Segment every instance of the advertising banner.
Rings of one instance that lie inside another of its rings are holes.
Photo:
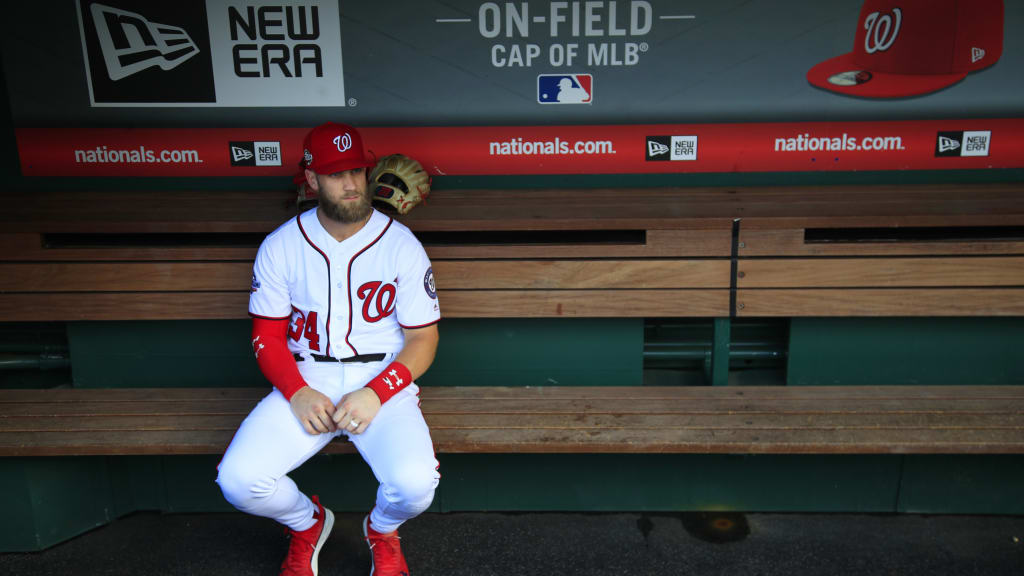
[[[365,147],[378,157],[399,152],[415,157],[433,175],[567,174],[904,170],[982,169],[1024,167],[1024,119],[834,123],[799,123],[514,127],[362,127]],[[298,174],[303,138],[310,128],[291,129],[88,129],[18,129],[17,134],[23,172],[26,176],[281,176]]]
[[[77,0],[91,106],[107,107],[274,106],[284,102],[291,106],[328,106],[345,101],[338,0],[289,4],[273,1],[188,1],[169,4],[135,0]]]
[[[186,0],[169,4],[136,0],[42,0],[10,6],[12,22],[34,22],[45,13],[47,34],[16,25],[1,39],[7,85],[24,175],[266,175],[291,173],[301,154],[298,134],[329,119],[359,126],[383,153],[402,152],[417,157],[436,174],[516,174],[979,169],[1021,167],[1019,119],[1024,118],[1024,35],[1024,2],[993,0],[525,0],[514,1],[434,0]]]

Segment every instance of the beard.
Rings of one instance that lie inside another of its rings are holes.
[[[369,194],[364,193],[358,202],[351,202],[345,203],[335,202],[323,195],[319,196],[319,206],[327,217],[335,221],[348,224],[362,221],[372,213],[372,202]]]

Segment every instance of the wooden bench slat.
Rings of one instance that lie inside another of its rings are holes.
[[[438,290],[443,316],[448,318],[529,317],[644,317],[673,316],[720,317],[729,315],[729,295],[727,289],[687,290],[660,289],[650,290]],[[0,316],[8,321],[146,320],[196,319],[230,319],[247,318],[249,290],[237,292],[51,293],[0,294]],[[494,302],[501,302],[502,306],[496,307]]]
[[[718,257],[727,258],[731,256],[732,234],[728,226],[717,229],[653,229],[646,227],[637,229],[644,231],[645,242],[641,244],[617,244],[612,242],[591,244],[517,244],[513,242],[498,244],[472,244],[432,245],[428,242],[424,243],[429,257],[433,260],[441,259],[530,258],[649,258]]]
[[[786,401],[837,402],[870,400],[915,402],[921,400],[953,402],[967,400],[990,400],[994,405],[1017,406],[1024,402],[1024,386],[974,385],[925,386],[755,386],[735,387],[677,386],[592,386],[468,387],[430,386],[419,389],[421,401],[470,401],[560,402],[564,400],[626,402],[633,400],[678,402],[709,401],[755,402],[766,401]],[[120,405],[138,404],[151,405],[163,411],[171,403],[256,402],[272,390],[270,384],[261,387],[198,388],[69,388],[0,390],[0,411],[7,411],[9,404],[27,404],[54,405],[57,410],[74,409],[63,404],[83,405],[87,403],[99,407],[109,403],[114,410]]]
[[[0,317],[12,322],[32,322],[100,320],[166,320],[189,319],[235,319],[247,317],[249,294],[247,290],[236,292],[162,292],[128,293],[115,292],[103,293],[48,293],[0,294]]]
[[[843,453],[1024,453],[1024,387],[1005,386],[959,387],[874,387],[658,388],[654,387],[578,388],[425,388],[420,397],[438,452],[461,453],[492,452]],[[216,454],[224,451],[238,424],[268,388],[202,389],[30,390],[0,391],[0,456],[91,454]],[[346,442],[332,442],[326,453],[350,453],[353,448]]]
[[[954,400],[974,398],[1016,402],[1024,401],[1024,386],[973,385],[929,386],[876,386],[735,386],[710,387],[704,386],[613,386],[591,387],[558,386],[508,387],[456,387],[436,386],[421,388],[421,398],[430,400],[451,399],[477,399],[481,400],[506,399],[562,400],[567,399],[613,399],[621,402],[636,399],[658,400],[757,399],[853,400],[870,398],[912,401],[923,398]]]
[[[265,387],[208,387],[186,388],[182,387],[164,388],[61,388],[39,389],[8,389],[0,390],[0,413],[5,410],[7,404],[28,403],[46,403],[59,405],[65,403],[79,403],[85,401],[98,404],[107,403],[142,402],[156,404],[166,401],[201,400],[260,399],[270,391],[270,384]]]
[[[475,430],[471,431],[440,431],[432,436],[438,452],[574,453],[579,452],[616,453],[740,453],[767,454],[825,453],[834,454],[850,453],[867,454],[916,453],[1004,454],[1024,452],[1024,432],[1009,434],[1002,430],[990,431],[901,431],[898,439],[885,430],[846,431],[826,435],[820,430],[789,430],[776,432],[763,430],[696,430],[683,433],[675,431],[624,431],[618,432],[528,430],[512,435],[503,430]]]
[[[287,205],[295,194],[282,191],[235,191],[223,190],[214,192],[194,191],[98,191],[65,190],[61,191],[36,191],[0,214],[4,230],[11,232],[116,233],[260,232],[268,233],[294,215],[294,208]]]
[[[575,430],[727,430],[731,429],[766,430],[819,430],[825,433],[842,430],[995,430],[1024,431],[1024,413],[987,413],[965,414],[944,412],[903,414],[883,413],[832,413],[800,415],[782,413],[718,414],[549,414],[457,414],[435,413],[428,409],[424,413],[431,430],[501,429],[513,434],[526,429]],[[61,415],[61,431],[69,433],[104,431],[235,431],[247,412],[229,414],[68,415]],[[0,416],[0,434],[53,431],[54,424],[34,416]]]
[[[141,415],[108,414],[100,415],[61,415],[61,430],[71,433],[120,430],[129,432],[142,431],[235,431],[248,412],[243,412],[227,414],[170,414],[148,413]],[[53,431],[54,424],[43,421],[35,415],[23,416],[19,415],[0,417],[0,433],[37,432]]]
[[[730,286],[730,262],[723,260],[645,260],[528,260],[506,261],[438,261],[432,262],[439,290],[496,289],[603,289],[726,288]],[[252,262],[167,262],[161,263],[100,262],[96,263],[0,263],[0,292],[92,292],[103,291],[126,292],[234,291],[249,288],[252,276]]]
[[[746,260],[739,262],[737,286],[741,288],[788,288],[849,287],[931,287],[1024,286],[1024,257],[975,257],[971,258],[875,258],[859,259],[841,258],[819,259],[766,259]]]
[[[121,262],[95,262],[91,263],[0,263],[0,292],[166,292],[189,291],[236,291],[248,288],[252,277],[252,262],[218,262],[208,263],[186,262],[151,263]]]
[[[773,228],[842,223],[846,225],[992,225],[1024,222],[1024,204],[1019,183],[993,184],[723,188],[640,188],[588,189],[569,194],[562,190],[435,190],[428,205],[419,207],[401,220],[415,231],[440,230],[632,229],[728,228],[733,218],[742,217],[746,226]],[[41,191],[22,197],[0,216],[4,229],[11,232],[96,232],[271,231],[294,214],[286,204],[290,194],[283,191],[231,191],[117,192]]]
[[[420,399],[480,399],[526,399],[549,400],[598,398],[623,400],[634,399],[704,399],[708,398],[771,399],[801,398],[808,400],[873,398],[914,400],[920,398],[953,400],[971,398],[1016,401],[1024,401],[1024,387],[1003,385],[895,386],[876,385],[872,386],[736,386],[726,387],[686,386],[618,386],[586,387],[564,386],[491,387],[435,386],[421,388]],[[220,400],[245,399],[258,400],[271,391],[268,384],[262,387],[132,388],[82,388],[10,389],[0,390],[0,411],[6,403],[76,403],[87,401],[96,403],[115,402],[144,402],[153,404],[165,401]]]
[[[17,456],[117,455],[202,454],[222,454],[234,436],[234,430],[212,431],[179,430],[167,431],[136,431],[129,434],[122,430],[83,432],[72,435],[62,432],[17,432],[0,434],[0,457]]]
[[[749,229],[741,227],[739,240],[742,244],[738,251],[740,258],[780,256],[836,256],[914,255],[1001,255],[1024,254],[1024,241],[1003,240],[935,241],[851,242],[847,243],[837,242],[805,243],[805,229]]]
[[[846,289],[746,289],[737,291],[737,316],[746,317],[889,316],[1024,316],[1024,289],[997,288],[871,289]]]
[[[231,260],[252,262],[255,258],[258,246],[110,246],[85,247],[47,247],[43,245],[42,234],[37,232],[27,233],[0,233],[0,261],[16,262],[47,261],[184,261],[192,260],[213,261]]]
[[[810,453],[1024,453],[1024,431],[990,430],[900,430],[898,439],[888,430],[844,430],[828,433],[818,430],[618,430],[606,431],[584,430],[519,430],[512,434],[503,429],[465,430],[442,429],[431,432],[438,453],[486,453],[501,452],[524,453]],[[125,434],[122,430],[70,434],[62,432],[7,433],[0,435],[0,456],[16,456],[186,454],[218,454],[224,451],[233,436],[233,431],[160,431]],[[355,451],[348,442],[334,441],[325,449],[325,453],[350,453]]]
[[[561,401],[553,405],[534,401],[518,401],[509,399],[496,406],[492,400],[465,400],[461,401],[431,400],[430,411],[434,413],[463,414],[489,413],[516,414],[576,414],[580,413],[599,414],[719,414],[724,413],[743,414],[774,413],[806,415],[836,413],[860,414],[885,412],[899,414],[939,413],[966,414],[992,412],[1006,414],[1014,414],[1024,412],[1024,406],[1002,403],[988,399],[966,399],[953,405],[947,400],[920,399],[912,401],[889,399],[866,399],[855,402],[796,399],[773,399],[738,401],[730,399],[711,399],[699,401],[637,400],[626,403],[619,401],[575,400]]]
[[[440,261],[433,263],[439,290],[498,289],[655,289],[678,288],[694,289],[709,288],[730,288],[731,264],[726,260],[579,260],[573,261],[554,260],[550,261]]]
[[[700,399],[641,399],[625,401],[618,399],[575,399],[554,401],[549,399],[432,399],[422,398],[424,411],[433,414],[464,415],[578,415],[583,414],[632,415],[708,415],[729,414],[736,415],[781,414],[795,416],[838,414],[864,415],[873,414],[913,415],[918,414],[942,414],[961,415],[982,414],[1015,415],[1024,413],[1024,402],[987,398],[943,399],[923,398],[911,400],[891,398],[838,399],[777,398],[755,399],[716,398]],[[256,403],[252,400],[237,399],[217,401],[180,401],[155,404],[143,402],[106,403],[100,402],[65,403],[58,405],[43,403],[14,403],[5,405],[1,417],[33,417],[48,419],[69,416],[164,415],[182,415],[199,414],[233,416],[246,415]]]
[[[47,419],[51,418],[97,416],[95,417],[160,415],[177,416],[200,415],[216,415],[228,417],[247,414],[255,405],[258,399],[236,399],[232,400],[187,400],[153,403],[144,401],[128,402],[100,402],[86,401],[56,404],[43,402],[33,403],[13,403],[4,405],[0,414],[0,419],[8,417],[33,417]]]
[[[658,290],[529,290],[439,291],[443,317],[451,318],[471,317],[476,318],[583,317],[656,317],[667,316],[690,317],[721,317],[729,315],[729,291],[725,289],[697,289],[689,290],[662,289]]]
[[[655,258],[678,257],[727,257],[731,255],[732,234],[730,228],[715,229],[637,229],[643,233],[644,243],[617,243],[613,242],[571,243],[571,238],[566,238],[563,243],[532,243],[473,244],[471,240],[461,244],[431,244],[428,237],[421,238],[430,259],[543,258]],[[26,262],[31,261],[213,261],[254,261],[258,245],[246,246],[148,246],[44,247],[41,233],[0,233],[0,261]]]

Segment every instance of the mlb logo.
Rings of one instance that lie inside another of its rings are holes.
[[[592,76],[588,74],[544,74],[537,77],[537,93],[538,103],[545,104],[590,104],[593,99],[593,91]]]

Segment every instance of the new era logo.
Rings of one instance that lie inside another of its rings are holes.
[[[937,137],[935,157],[967,157],[988,156],[991,142],[991,131],[960,131],[956,132],[939,132]]]
[[[176,0],[168,3],[149,0],[76,0],[90,96],[91,106],[149,106],[160,107],[217,106],[291,107],[296,106],[345,106],[339,0]]]
[[[698,136],[649,136],[646,140],[646,151],[645,160],[650,161],[697,161],[697,148]]]
[[[972,63],[975,63],[981,60],[985,57],[986,51],[983,49],[975,47],[972,47]]]
[[[231,141],[229,145],[230,157],[232,166],[281,166],[281,148],[279,142],[243,142]]]
[[[938,151],[941,153],[957,150],[960,148],[960,141],[944,136],[940,136],[938,140]]]
[[[206,3],[201,0],[180,0],[176,2],[153,2],[149,0],[78,0],[81,38],[85,54],[91,102],[93,106],[133,105],[138,103],[188,105],[208,105],[217,102],[213,60],[207,23]]]
[[[662,143],[655,140],[648,140],[647,144],[648,146],[648,156],[651,157],[666,154],[668,153],[670,149],[668,145]]]
[[[151,22],[140,14],[100,4],[92,4],[91,11],[107,72],[110,79],[116,81],[155,66],[166,71],[177,67],[198,53],[199,49],[186,31],[180,27]]]
[[[232,158],[233,163],[238,163],[246,160],[250,160],[254,158],[255,154],[251,150],[244,148],[236,146],[231,146],[231,150]]]

